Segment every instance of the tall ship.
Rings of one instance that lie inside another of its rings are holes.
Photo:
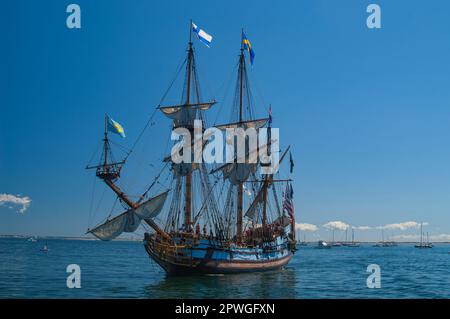
[[[246,57],[247,53],[253,63],[254,53],[246,36],[242,30],[237,72],[234,99],[228,108],[231,114],[229,118],[218,116],[219,124],[208,125],[207,114],[218,103],[214,100],[205,101],[201,98],[196,56],[192,37],[196,35],[202,40],[202,30],[191,22],[186,57],[177,76],[182,76],[181,104],[156,107],[171,123],[172,132],[179,128],[192,134],[192,150],[199,144],[206,148],[212,139],[206,138],[210,127],[224,133],[230,129],[254,129],[258,134],[258,152],[278,153],[277,163],[270,162],[278,168],[269,174],[266,161],[251,156],[255,150],[250,150],[245,143],[244,160],[240,151],[234,148],[230,159],[223,163],[211,163],[195,160],[195,151],[191,156],[192,161],[174,161],[173,154],[175,145],[170,155],[166,155],[160,164],[161,170],[141,195],[133,199],[120,184],[121,173],[127,162],[129,153],[120,161],[114,161],[110,132],[123,133],[123,127],[105,114],[102,155],[98,164],[85,167],[96,171],[96,176],[109,187],[126,210],[87,231],[101,240],[113,240],[125,232],[134,232],[141,226],[145,228],[143,245],[150,258],[169,274],[215,274],[263,271],[280,269],[289,263],[295,250],[295,224],[292,181],[289,177],[293,164],[288,147],[282,150],[273,135],[271,107],[265,112],[268,116],[256,117],[262,111],[255,108],[251,92]],[[159,192],[153,190],[163,175],[169,180],[169,187]],[[202,123],[200,133],[204,137],[199,141],[196,137],[196,123]],[[282,179],[279,168],[283,164],[290,165]],[[227,139],[223,148],[228,147],[231,142]],[[284,163],[288,154],[290,163]]]

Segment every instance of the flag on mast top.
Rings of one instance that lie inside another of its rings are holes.
[[[192,23],[192,29],[197,35],[200,41],[206,45],[209,48],[213,38],[210,34],[206,33],[203,29],[199,28],[193,21]]]
[[[122,126],[117,122],[107,115],[107,127],[108,131],[115,133],[119,135],[123,138],[125,138],[126,137],[125,132]]]
[[[253,65],[254,61],[255,55],[254,51],[250,42],[246,36],[244,32],[242,32],[242,42],[243,40],[244,49],[248,51],[250,59],[251,65]]]

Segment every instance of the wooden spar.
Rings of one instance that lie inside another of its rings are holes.
[[[108,179],[104,179],[104,181],[108,187],[109,186],[117,195],[117,196],[131,208],[137,208],[138,206],[138,204],[134,203],[121,189],[110,180]]]
[[[161,110],[179,108],[184,108],[188,107],[193,109],[198,108],[210,107],[211,106],[217,103],[217,101],[213,100],[209,102],[186,104],[171,105],[165,106],[158,106],[157,109]]]
[[[106,173],[108,169],[107,163],[108,149],[108,144],[107,127],[107,116],[105,113],[104,124],[104,169]]]
[[[190,230],[191,220],[191,204],[192,198],[191,200],[192,193],[191,195],[192,189],[192,170],[190,169],[185,177],[185,199],[184,222],[185,227],[186,225],[186,230]],[[186,105],[190,104],[191,79],[192,57],[193,53],[191,37],[192,37],[192,19],[190,22],[189,42],[188,57],[188,62],[187,69],[188,67],[187,90]],[[192,127],[187,128],[190,130],[192,136],[193,131]],[[191,169],[192,165],[191,163]]]
[[[264,180],[265,180],[264,184],[263,185],[263,207],[262,224],[263,234],[265,234],[267,226],[267,193],[269,185],[268,180],[268,176],[266,176]],[[267,135],[268,143],[267,141],[268,145],[267,149],[269,153],[270,152],[271,142],[271,124],[269,120],[268,137]],[[271,175],[271,180],[273,180],[273,175]],[[271,108],[271,106],[268,107]]]
[[[243,118],[243,73],[244,69],[243,68],[245,63],[243,50],[244,52],[243,43],[243,32],[242,30],[241,37],[240,64],[240,69],[239,67],[240,75],[240,97],[239,116],[239,122],[242,122]]]
[[[237,185],[237,207],[236,230],[236,238],[238,242],[242,242],[243,222],[243,182],[239,181]],[[240,64],[239,69],[240,88],[239,107],[239,122],[243,122],[243,76],[245,60],[244,61],[243,44],[243,30],[241,36],[241,50],[239,64]]]
[[[290,182],[293,180],[291,179],[275,179],[277,180],[272,179],[271,182],[271,183],[280,182]],[[266,182],[265,178],[264,180],[249,180],[245,182],[247,183],[264,183]]]
[[[267,224],[267,191],[269,186],[268,184],[267,177],[266,180],[263,186],[263,209],[262,222],[263,232],[265,231]]]

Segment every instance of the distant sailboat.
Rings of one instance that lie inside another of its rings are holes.
[[[382,230],[382,240],[374,245],[372,246],[377,247],[392,247],[397,246],[397,243],[393,241],[385,241],[384,236],[384,230]]]
[[[342,245],[342,243],[338,242],[335,241],[335,229],[333,229],[332,234],[332,239],[331,246],[336,247],[341,247]]]
[[[424,243],[423,236],[423,223],[421,223],[420,232],[421,232],[420,237],[420,243],[417,243],[415,246],[415,248],[433,248],[433,244],[429,242],[429,238],[428,233],[427,231],[427,239]]]
[[[39,249],[43,252],[48,252],[49,250],[47,244],[47,243],[43,246],[43,248]]]
[[[388,240],[384,242],[384,245],[382,246],[387,247],[393,247],[397,246],[397,243],[396,242],[389,239],[389,238],[388,236]]]
[[[350,247],[360,247],[360,243],[359,242],[355,242],[354,239],[354,230],[352,227],[352,241],[345,246]]]
[[[304,233],[303,241],[298,241],[297,246],[306,246],[308,245],[306,241],[306,236]]]

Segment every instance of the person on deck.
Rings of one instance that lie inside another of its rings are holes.
[[[200,225],[198,222],[196,225],[196,228],[195,232],[198,237],[200,237]]]

